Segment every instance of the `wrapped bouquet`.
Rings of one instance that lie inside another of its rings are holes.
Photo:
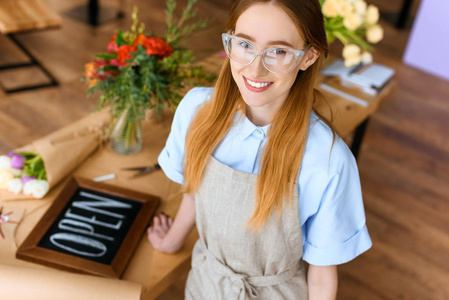
[[[20,200],[38,198],[44,197],[51,189],[68,176],[88,158],[103,142],[103,137],[111,119],[108,111],[101,111],[90,115],[26,146],[13,152],[0,156],[0,200]]]

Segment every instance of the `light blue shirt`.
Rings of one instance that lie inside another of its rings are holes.
[[[303,237],[303,259],[311,264],[321,266],[342,264],[351,260],[370,248],[372,244],[367,230],[358,171],[355,159],[346,144],[338,137],[332,147],[333,136],[329,127],[314,114],[312,114],[310,130],[298,180],[300,220]],[[259,174],[259,159],[267,139],[267,135],[270,125],[258,128],[245,117],[239,118],[239,112],[234,118],[234,124],[219,144],[213,155],[218,161],[236,170],[254,174]],[[184,183],[183,170],[183,160],[186,134],[191,121],[200,105],[209,99],[212,93],[213,88],[195,88],[188,92],[179,105],[174,117],[170,134],[165,147],[159,156],[158,161],[167,177],[180,184]]]

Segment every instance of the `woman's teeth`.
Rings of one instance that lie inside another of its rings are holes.
[[[246,78],[247,83],[251,86],[256,88],[260,88],[265,87],[271,83],[259,83],[261,82],[256,83],[251,81],[247,79]]]

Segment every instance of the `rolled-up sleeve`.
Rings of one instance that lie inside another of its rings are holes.
[[[317,212],[308,218],[303,227],[303,231],[304,248],[303,259],[309,263],[315,265],[322,266],[343,264],[353,259],[370,248],[372,245],[367,229],[359,176],[355,159],[348,148],[340,143],[336,143],[332,152],[329,180],[321,199]]]
[[[172,124],[171,131],[164,147],[158,158],[158,162],[164,172],[169,179],[177,183],[182,184],[184,183],[183,169],[183,162],[186,134],[192,120],[199,106],[207,100],[209,99],[212,92],[212,88],[194,88],[187,93],[180,103],[176,111]]]

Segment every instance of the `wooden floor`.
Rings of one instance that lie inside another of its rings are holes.
[[[438,300],[449,299],[449,199],[449,82],[404,65],[401,61],[410,30],[397,30],[384,20],[385,38],[376,48],[375,60],[397,69],[397,92],[383,103],[369,124],[358,161],[365,203],[368,228],[374,244],[373,248],[353,261],[339,267],[339,299],[389,300],[395,299]],[[103,51],[115,28],[128,28],[133,3],[140,6],[140,16],[150,30],[157,34],[163,34],[164,5],[162,0],[128,0],[126,8],[126,18],[94,28],[68,17],[63,11],[88,1],[74,0],[46,0],[47,4],[63,17],[63,26],[59,29],[19,35],[20,40],[35,54],[60,82],[60,87],[8,95],[0,92],[0,153],[4,153],[51,132],[88,114],[95,106],[95,100],[85,98],[86,89],[80,78],[83,72],[83,65],[92,60],[94,54]],[[194,35],[186,44],[201,58],[221,49],[220,38],[231,0],[198,0],[199,16],[215,18],[211,26]],[[34,70],[23,73],[12,72],[0,74],[0,81],[9,86],[15,86],[19,80],[41,81],[41,75]],[[6,62],[19,61],[25,59],[4,36],[0,36],[0,65]],[[182,299],[186,275],[157,299]],[[382,12],[396,12],[403,1],[374,0],[369,2],[378,5]],[[104,5],[118,5],[113,1],[100,1]],[[414,13],[419,2],[414,0]]]

